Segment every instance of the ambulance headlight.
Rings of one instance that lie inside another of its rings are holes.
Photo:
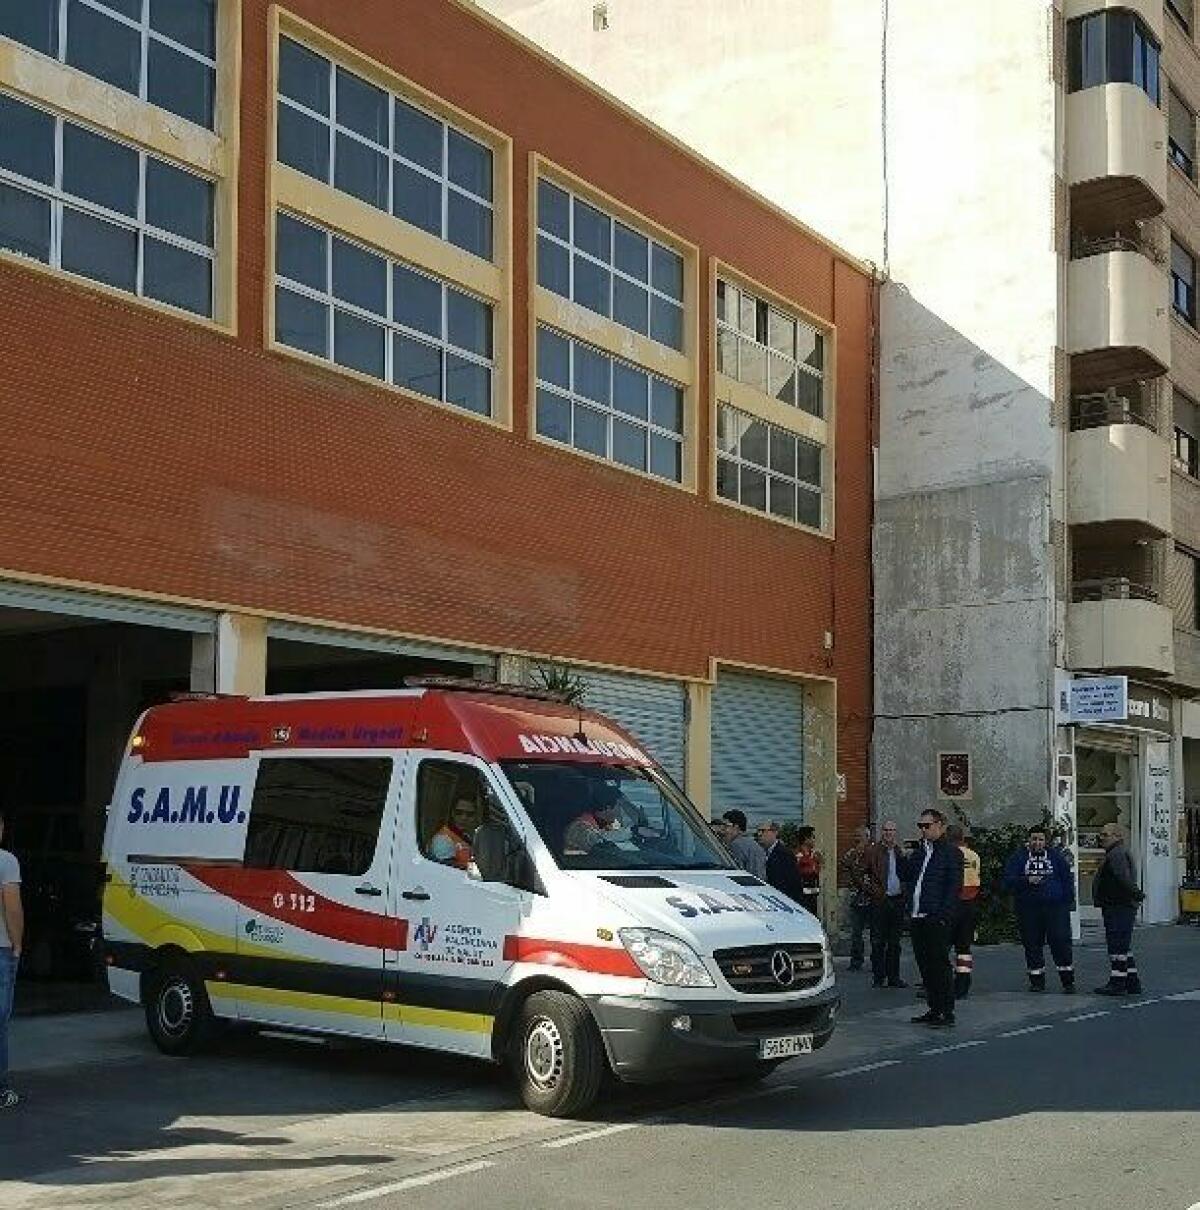
[[[715,983],[698,955],[687,943],[668,934],[654,929],[631,928],[619,930],[620,939],[637,966],[648,979],[656,983],[678,987],[714,987]]]

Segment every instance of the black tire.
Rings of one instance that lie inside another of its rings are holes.
[[[158,1049],[167,1055],[180,1056],[196,1052],[210,1040],[214,1032],[215,1021],[203,981],[185,959],[172,959],[147,975],[144,1004],[148,1032]]]
[[[580,1113],[594,1103],[600,1090],[606,1067],[604,1051],[595,1022],[585,1004],[570,993],[550,990],[533,993],[520,1008],[510,1046],[510,1063],[524,1103],[531,1111],[551,1117],[570,1117]]]

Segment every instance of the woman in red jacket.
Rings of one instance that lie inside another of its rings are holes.
[[[820,876],[823,864],[823,856],[815,847],[815,829],[810,826],[803,826],[797,831],[798,847],[796,855],[796,862],[803,890],[802,904],[815,916],[819,916]]]

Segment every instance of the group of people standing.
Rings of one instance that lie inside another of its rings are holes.
[[[824,859],[815,844],[815,829],[808,825],[798,828],[797,847],[794,851],[780,840],[780,825],[772,821],[760,825],[752,837],[749,833],[747,817],[741,810],[731,809],[713,823],[713,830],[726,846],[737,864],[819,917],[820,879]]]

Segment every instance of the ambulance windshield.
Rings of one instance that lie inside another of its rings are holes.
[[[614,870],[629,869],[679,869],[704,870],[737,868],[694,808],[665,781],[645,767],[604,765],[595,762],[544,761],[502,761],[503,769],[540,836],[562,869]]]

